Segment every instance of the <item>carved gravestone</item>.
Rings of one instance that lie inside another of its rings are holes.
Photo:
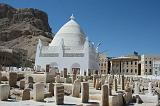
[[[28,83],[34,83],[33,77],[32,76],[28,76]]]
[[[102,94],[101,100],[102,106],[109,106],[109,98],[108,89],[108,85],[102,85],[102,92],[101,96]]]
[[[50,95],[54,96],[54,84],[53,83],[49,83],[48,86],[48,91],[52,94]]]
[[[50,66],[48,63],[46,66],[46,72],[49,72]]]
[[[158,81],[158,88],[160,88],[160,81]]]
[[[29,83],[28,85],[28,89],[29,88],[33,89],[33,83]]]
[[[55,74],[54,72],[46,72],[45,75],[46,79],[46,83],[54,83],[55,81],[55,76],[54,78]]]
[[[113,84],[115,85],[113,87],[114,91],[117,91],[117,79],[115,77],[114,82]]]
[[[81,97],[82,103],[87,103],[89,100],[89,83],[87,82],[82,82],[82,90],[81,94],[82,92]]]
[[[34,83],[33,90],[33,95],[34,93],[33,98],[35,101],[44,101],[44,84],[42,83],[36,83],[35,85]]]
[[[75,97],[79,97],[81,86],[81,84],[79,80],[77,80],[79,79],[75,80],[72,88],[72,96]]]
[[[25,87],[25,82],[26,81],[22,80],[20,82],[20,89],[24,89]]]
[[[135,94],[139,94],[139,86],[138,82],[135,82],[134,92]]]
[[[61,84],[55,84],[55,89],[54,87],[55,91],[54,89],[55,99],[56,105],[60,105],[64,104],[64,86]]]
[[[152,82],[149,82],[148,87],[148,93],[151,94],[152,94]]]
[[[111,97],[112,93],[112,84],[108,84],[108,93]]]
[[[99,88],[100,83],[99,82],[99,78],[96,78],[96,82],[95,87],[97,91]]]
[[[93,79],[94,89],[96,85],[96,80],[98,77],[98,75],[94,74],[93,77]]]
[[[1,101],[6,100],[7,100],[10,92],[10,86],[7,84],[0,84],[0,100],[3,100]]]
[[[105,74],[104,76],[103,74],[101,77],[101,85],[104,85],[106,78]]]
[[[0,72],[0,84],[1,82],[2,76],[1,69]]]
[[[125,84],[123,83],[125,83],[124,79],[125,81],[125,78],[123,74],[121,77],[121,90],[124,90],[125,86]]]
[[[129,82],[128,82],[125,87],[125,91],[127,92],[131,92],[131,87],[129,86]]]
[[[30,100],[30,89],[24,89],[22,96],[22,100]]]
[[[66,78],[67,78],[67,69],[64,68],[63,73],[63,77]]]
[[[9,84],[11,87],[15,87],[17,83],[17,77],[18,77],[16,72],[10,72],[9,75]]]
[[[72,77],[72,82],[73,84],[76,79],[76,74],[73,74]]]

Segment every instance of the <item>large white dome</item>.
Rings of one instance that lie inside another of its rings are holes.
[[[85,35],[80,26],[74,19],[75,19],[73,15],[69,18],[71,19],[59,29],[61,30],[58,31],[50,44],[50,46],[55,46],[59,45],[59,43],[63,40],[65,46],[82,46],[84,44],[85,40]]]

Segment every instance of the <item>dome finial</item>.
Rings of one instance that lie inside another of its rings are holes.
[[[73,14],[72,14],[70,18],[71,20],[75,20],[75,18]]]

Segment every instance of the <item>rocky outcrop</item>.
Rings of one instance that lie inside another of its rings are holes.
[[[24,49],[28,51],[28,57],[29,59],[33,59],[35,58],[36,46],[39,38],[47,44],[52,40],[54,34],[51,31],[51,29],[48,23],[48,15],[44,12],[40,10],[36,9],[30,8],[17,9],[10,6],[6,4],[0,4],[0,46],[5,46],[9,48],[17,48]]]

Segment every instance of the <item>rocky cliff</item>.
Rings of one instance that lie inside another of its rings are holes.
[[[47,44],[51,41],[54,34],[52,34],[51,29],[48,23],[48,15],[44,12],[40,10],[36,9],[30,8],[17,9],[10,6],[6,4],[0,4],[0,46],[4,46],[10,48],[16,48],[23,49],[28,51],[28,58],[34,60],[35,56],[36,48],[37,43],[39,38]]]

